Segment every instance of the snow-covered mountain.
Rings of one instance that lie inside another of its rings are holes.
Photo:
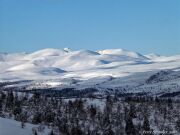
[[[105,49],[107,50],[102,50],[98,51],[99,53],[103,55],[103,54],[106,55],[104,54],[109,55],[113,56],[112,55],[118,56],[125,57],[133,59],[143,59],[141,60],[146,59],[148,58],[144,56],[139,53],[134,52],[122,49]]]
[[[159,79],[151,80],[153,75],[156,77],[159,71],[158,77],[163,81],[167,82],[167,79],[161,79],[166,77],[170,74],[164,75],[162,71],[168,71],[179,74],[178,70],[180,70],[180,55],[172,56],[162,56],[154,54],[144,55],[134,52],[126,50],[120,49],[109,49],[96,51],[86,50],[82,50],[74,51],[68,48],[62,49],[45,49],[41,50],[31,53],[18,53],[12,54],[4,53],[0,53],[0,82],[11,82],[16,81],[31,80],[30,86],[26,83],[20,84],[28,88],[39,87],[60,87],[62,88],[71,87],[79,89],[79,88],[83,89],[84,88],[95,87],[99,89],[121,88],[127,86],[136,86],[143,85],[143,87],[154,84]],[[177,79],[179,79],[179,76],[171,79],[173,73],[171,73],[167,83],[171,84],[176,82],[177,85],[179,85]]]

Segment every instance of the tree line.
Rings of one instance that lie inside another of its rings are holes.
[[[50,97],[43,94],[36,93],[32,94],[24,93],[19,93],[11,91],[0,91],[0,117],[9,118],[16,120],[21,122],[21,126],[23,129],[26,125],[26,123],[38,124],[40,126],[36,129],[32,129],[32,134],[38,135],[38,132],[43,132],[45,126],[49,127],[52,131],[48,135],[142,135],[146,134],[151,135],[155,134],[158,130],[159,135],[164,134],[180,134],[180,106],[179,102],[175,102],[170,99],[162,99],[158,98],[142,97],[126,98],[122,100],[116,96],[108,96],[104,99],[88,98],[81,98],[65,99],[54,97]]]

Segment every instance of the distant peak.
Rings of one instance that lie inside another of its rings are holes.
[[[70,48],[66,47],[63,49],[65,52],[71,52],[72,50]]]
[[[159,54],[151,53],[144,56],[150,59],[157,58],[161,56]]]
[[[144,56],[139,53],[127,50],[123,49],[119,48],[121,49],[107,49],[98,51],[98,53],[102,54],[111,55],[119,55],[131,57],[136,58],[142,58],[146,59]]]
[[[93,55],[101,55],[99,53],[94,51],[83,49],[75,52],[78,52],[80,54]]]

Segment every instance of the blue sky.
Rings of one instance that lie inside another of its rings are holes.
[[[165,55],[180,54],[180,0],[0,0],[0,52],[18,52],[23,51],[30,52],[44,48],[61,48],[68,47],[75,50],[80,49],[98,50],[110,48],[122,48],[139,52],[145,54],[153,52]]]

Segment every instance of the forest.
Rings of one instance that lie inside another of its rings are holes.
[[[180,103],[178,99],[165,98],[151,97],[131,97],[121,98],[114,95],[109,95],[105,98],[98,98],[94,97],[88,98],[68,98],[48,96],[43,94],[37,93],[25,93],[9,91],[0,91],[0,117],[9,119],[13,119],[21,122],[21,128],[25,128],[27,123],[38,124],[38,128],[32,128],[32,135],[38,135],[39,132],[43,132],[45,126],[52,130],[48,135],[157,135],[176,135],[180,134]]]

